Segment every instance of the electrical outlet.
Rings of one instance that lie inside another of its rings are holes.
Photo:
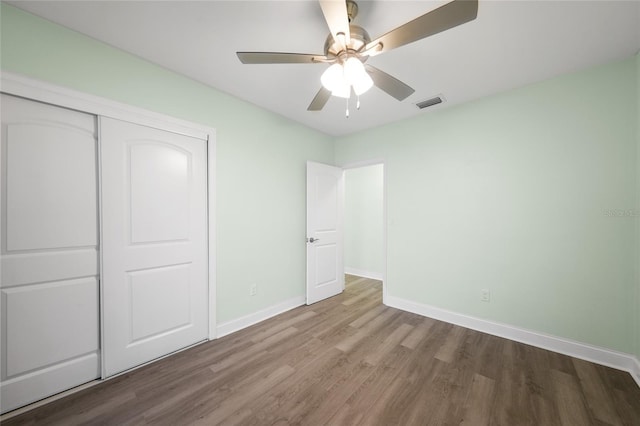
[[[249,292],[250,296],[255,296],[257,292],[257,284],[252,284],[250,287]]]
[[[481,298],[480,300],[484,302],[490,302],[490,290],[488,289],[482,289],[481,292]]]

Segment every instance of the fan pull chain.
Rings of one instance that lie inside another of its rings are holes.
[[[358,111],[360,108],[360,99],[358,94],[357,96],[357,103],[356,105]]]
[[[346,98],[346,117],[348,120],[349,116],[349,98]]]

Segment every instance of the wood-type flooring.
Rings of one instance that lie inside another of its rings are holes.
[[[202,344],[4,421],[3,425],[252,425],[502,425],[507,426],[530,425],[640,425],[640,389],[628,373],[384,306],[381,302],[381,282],[348,275],[345,293],[313,305],[300,307],[223,338]]]

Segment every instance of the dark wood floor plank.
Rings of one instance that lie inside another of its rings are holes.
[[[429,331],[435,322],[435,320],[428,318],[424,318],[409,334],[400,344],[410,349],[415,349],[422,340],[427,336]]]
[[[622,422],[615,408],[610,390],[605,387],[605,383],[602,380],[595,365],[584,360],[572,359],[573,363],[579,379],[580,385],[583,391],[587,406],[592,415],[592,417],[613,426],[621,426]]]
[[[442,425],[547,425],[640,426],[640,389],[628,373],[623,372],[381,305],[382,289],[379,281],[346,275],[344,293],[309,306],[302,306],[217,340],[199,345],[20,415],[2,421],[3,426],[26,425],[166,425],[175,426],[199,424],[250,425]]]
[[[353,293],[345,299],[342,303],[343,305],[348,306],[352,305],[360,301],[377,292],[377,288],[369,288],[357,293]]]
[[[477,353],[472,355],[475,361],[474,365],[474,369],[478,374],[496,381],[499,379],[504,363],[504,353],[503,348],[507,340],[496,336],[488,336],[482,333],[476,332],[478,335],[478,342]]]
[[[533,407],[532,413],[534,418],[539,419],[540,424],[547,424],[552,425],[561,424],[561,418],[558,407],[558,399],[555,394],[554,389],[554,381],[552,375],[553,370],[549,369],[549,352],[542,349],[526,345],[518,345],[523,352],[523,356],[526,363],[523,369],[527,378],[526,382],[528,391],[530,396],[530,400]]]
[[[335,347],[344,352],[347,352],[351,350],[362,340],[373,333],[378,329],[382,328],[386,323],[399,314],[396,310],[388,309],[376,317],[361,328],[355,333],[337,344]]]
[[[356,425],[361,423],[376,404],[383,403],[378,399],[390,392],[390,386],[402,369],[411,358],[411,351],[402,347],[398,347],[388,355],[389,360],[384,360],[372,370],[370,374],[345,402],[349,409],[345,412],[336,413],[342,423],[348,425]],[[333,424],[331,420],[326,424]]]
[[[445,340],[441,345],[439,350],[435,357],[442,361],[452,363],[455,357],[456,357],[456,353],[459,351],[464,339],[466,330],[460,327],[452,327]]]
[[[475,374],[467,396],[463,404],[462,415],[459,424],[479,426],[489,425],[491,418],[490,419],[491,410],[495,396],[495,381],[480,374]]]
[[[364,314],[359,316],[351,322],[349,323],[350,327],[359,328],[368,323],[385,311],[391,309],[381,304],[379,304]]]
[[[222,404],[205,415],[200,417],[194,424],[199,425],[214,425],[223,424],[225,420],[239,410],[246,406],[248,401],[252,401],[258,397],[270,391],[272,387],[281,382],[294,373],[295,369],[287,365],[283,365],[263,378],[258,380],[253,380],[249,383],[238,386],[237,391],[233,393],[230,397],[226,398]]]
[[[519,421],[522,426],[535,426],[543,424],[536,418],[533,415],[527,419],[522,419],[522,413],[535,413],[533,403],[531,399],[532,393],[528,387],[528,371],[525,358],[523,355],[522,346],[512,341],[506,340],[503,346],[503,355],[502,368],[500,372],[500,376],[496,383],[496,397],[493,404],[491,417],[493,425],[512,425]]]
[[[384,340],[374,351],[372,351],[365,357],[364,362],[370,365],[376,365],[404,339],[411,331],[414,327],[405,323],[403,323],[398,327],[388,336]]]
[[[218,372],[237,364],[244,359],[249,357],[252,355],[260,353],[271,345],[293,336],[297,333],[297,329],[293,327],[289,327],[281,331],[252,346],[246,350],[240,351],[217,362],[211,365],[210,368],[213,372]]]
[[[613,400],[618,414],[624,425],[640,425],[640,395],[635,392],[623,391],[619,389],[613,389]]]
[[[576,377],[557,370],[552,370],[551,372],[554,388],[556,405],[558,409],[562,425],[580,426],[592,424],[585,402],[583,394],[582,394]]]
[[[251,342],[256,343],[261,342],[267,338],[277,333],[290,327],[296,326],[296,324],[307,319],[313,318],[317,316],[317,313],[313,311],[301,311],[299,314],[287,320],[275,323],[273,326],[256,334],[251,338]]]
[[[359,343],[334,361],[334,365],[324,369],[324,375],[313,378],[316,380],[308,383],[301,393],[303,396],[291,401],[289,406],[285,407],[287,420],[293,424],[309,424],[307,418],[312,417],[318,417],[314,413],[324,417],[332,416],[336,409],[325,404],[331,392],[335,392],[344,387],[349,387],[348,382],[353,371],[357,369],[363,370],[363,375],[366,376],[368,363],[362,361],[368,354],[377,352],[379,348],[387,342],[390,336],[394,336],[398,329],[403,330],[401,317],[397,315],[394,319],[378,323],[367,329],[370,331],[376,329],[376,333],[367,334]]]

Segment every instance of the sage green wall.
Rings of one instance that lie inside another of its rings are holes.
[[[387,289],[390,296],[630,353],[635,352],[634,332],[636,237],[633,217],[610,217],[609,211],[634,209],[636,200],[636,58],[631,59],[557,78],[440,111],[432,111],[418,117],[337,139],[335,147],[337,165],[383,157],[387,182]],[[483,287],[491,291],[491,303],[479,301]]]
[[[213,127],[217,130],[217,162],[216,185],[218,322],[226,322],[305,293],[305,169],[306,159],[327,163],[333,161],[333,139],[327,136],[99,42],[9,6],[1,4],[1,69]],[[249,297],[249,285],[257,283],[257,296]]]
[[[382,277],[384,261],[383,252],[383,164],[368,166],[345,170],[345,255],[344,264],[347,271],[366,273],[367,276]]]
[[[607,211],[636,207],[638,156],[640,141],[638,94],[640,61],[638,57],[559,78],[335,140],[327,136],[79,34],[2,4],[0,66],[5,70],[217,128],[217,143],[218,321],[225,322],[304,293],[304,228],[305,160],[345,163],[383,157],[387,176],[388,240],[387,287],[390,295],[451,310],[640,355],[640,281],[633,276],[639,260],[634,218],[606,215]],[[480,288],[491,289],[491,303],[480,303]],[[258,283],[258,296],[248,296],[249,284]],[[264,241],[278,241],[277,250],[263,248]]]

